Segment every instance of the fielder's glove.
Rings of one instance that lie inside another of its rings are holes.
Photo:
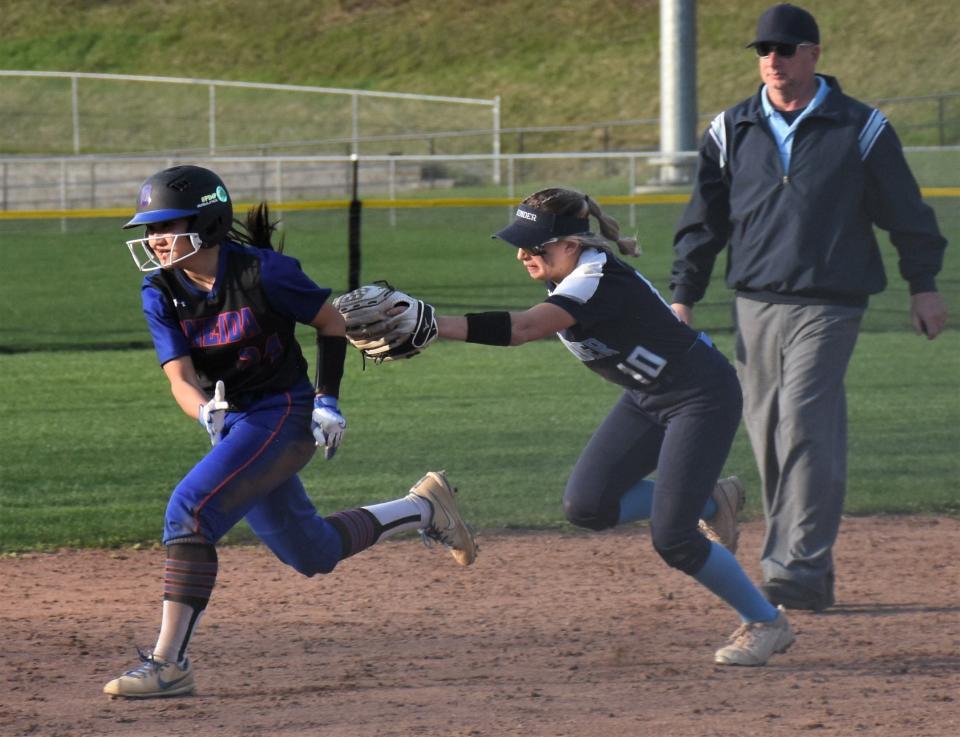
[[[216,383],[213,398],[204,404],[200,404],[198,421],[210,437],[211,445],[215,446],[220,441],[225,419],[225,413],[229,406],[225,399],[225,386],[223,381],[219,379]]]
[[[333,305],[342,315],[346,324],[346,335],[351,344],[376,363],[404,358],[410,358],[418,354],[437,338],[438,330],[433,306],[397,290],[382,280],[346,293],[334,300]]]
[[[347,424],[338,407],[338,401],[336,397],[325,395],[316,395],[314,401],[314,408],[311,420],[311,429],[318,447],[323,446],[325,450],[324,456],[327,461],[333,457],[341,443]]]

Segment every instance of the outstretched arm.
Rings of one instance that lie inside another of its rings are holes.
[[[576,322],[571,314],[556,305],[544,302],[536,305],[522,312],[495,312],[473,313],[463,316],[437,316],[437,323],[440,338],[493,345],[507,345],[514,346],[542,338],[570,327]]]

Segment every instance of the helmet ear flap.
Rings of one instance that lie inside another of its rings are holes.
[[[200,234],[204,247],[210,247],[218,244],[224,240],[232,225],[232,217],[228,219],[223,212],[219,212],[209,223],[204,232]],[[232,216],[232,208],[230,213]]]

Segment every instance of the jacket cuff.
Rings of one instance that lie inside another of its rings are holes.
[[[921,293],[938,291],[936,290],[935,276],[924,276],[911,279],[909,283],[909,291],[911,296]]]
[[[688,287],[679,286],[673,291],[672,302],[673,303],[683,304],[692,307],[698,300],[694,292],[694,290]]]

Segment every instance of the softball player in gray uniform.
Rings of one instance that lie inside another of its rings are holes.
[[[231,197],[218,175],[197,166],[179,166],[156,173],[141,186],[136,213],[124,227],[145,227],[146,237],[127,242],[133,257],[145,277],[141,288],[143,309],[160,363],[177,404],[210,435],[211,448],[175,487],[166,509],[163,542],[167,549],[160,634],[152,652],[140,655],[140,664],[104,686],[110,696],[143,698],[184,694],[194,691],[194,675],[186,653],[188,643],[211,596],[218,572],[217,541],[243,518],[278,558],[305,576],[332,572],[339,561],[399,532],[414,529],[450,548],[457,562],[468,566],[477,555],[473,538],[459,514],[453,492],[443,472],[429,472],[401,499],[320,516],[297,476],[320,445],[329,460],[340,445],[346,425],[338,401],[346,344],[343,319],[327,301],[330,291],[311,282],[294,259],[272,250],[271,234],[274,229],[265,204],[251,211],[244,226],[234,227]],[[296,322],[313,326],[317,335],[316,381],[309,382],[306,363],[294,334]]]
[[[764,665],[772,654],[785,651],[795,639],[783,612],[773,607],[744,573],[731,551],[707,536],[698,520],[707,516],[706,529],[715,538],[735,542],[736,512],[742,500],[742,490],[718,481],[741,417],[741,392],[734,369],[707,337],[683,324],[644,276],[612,254],[609,241],[615,242],[623,253],[635,252],[636,242],[619,236],[619,226],[589,197],[571,189],[547,189],[527,197],[517,209],[515,221],[495,235],[517,249],[515,257],[533,279],[546,283],[547,300],[523,312],[490,312],[437,317],[438,337],[492,345],[513,346],[555,334],[583,364],[625,391],[584,449],[569,478],[563,500],[564,512],[571,523],[597,531],[649,517],[652,545],[665,562],[691,576],[736,610],[742,621],[728,645],[715,652],[715,663],[731,665]],[[590,232],[590,215],[599,222],[601,236]]]

